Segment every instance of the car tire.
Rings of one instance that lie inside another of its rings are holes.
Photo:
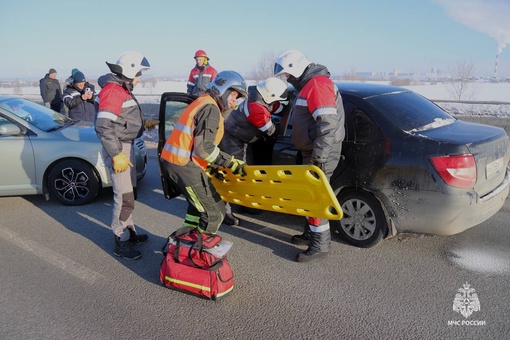
[[[346,242],[357,247],[364,248],[372,247],[380,243],[387,232],[387,224],[385,216],[380,203],[374,196],[367,192],[362,190],[348,190],[350,191],[340,192],[337,197],[343,211],[343,218],[338,221],[331,221],[333,228],[336,229],[342,239]]]
[[[49,172],[47,179],[47,186],[50,197],[65,205],[72,206],[83,205],[91,202],[98,194],[100,190],[100,181],[98,176],[91,165],[84,161],[80,160],[62,160],[54,165]]]

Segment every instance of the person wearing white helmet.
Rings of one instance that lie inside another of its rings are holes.
[[[240,104],[238,108],[234,109],[225,120],[225,134],[220,145],[220,149],[246,162],[248,145],[262,139],[275,139],[279,131],[279,126],[274,124],[271,118],[272,113],[281,108],[281,102],[287,100],[287,84],[279,78],[271,77],[248,89],[248,97]],[[232,225],[239,225],[239,219],[232,213],[230,204],[226,204],[227,211],[225,219],[225,223]],[[245,212],[255,212],[244,208],[240,208]]]
[[[161,159],[163,163],[164,175],[178,189],[188,202],[188,207],[183,223],[183,227],[195,228],[202,232],[214,234],[218,231],[225,215],[225,204],[211,183],[211,180],[206,171],[213,168],[229,168],[233,174],[244,176],[244,162],[221,150],[218,146],[224,134],[224,120],[222,114],[234,106],[238,98],[246,96],[246,83],[241,75],[233,71],[222,71],[217,75],[204,94],[193,101],[184,111],[175,125],[161,152]]]
[[[329,180],[339,162],[341,154],[341,146],[345,136],[344,122],[345,116],[341,96],[335,84],[330,78],[330,73],[325,66],[310,62],[301,51],[289,50],[280,55],[275,62],[274,75],[286,77],[287,81],[295,87],[297,95],[292,110],[293,123],[292,140],[297,149],[301,152],[304,164],[312,164],[318,166]],[[325,219],[308,217],[303,234],[292,236],[292,243],[300,245],[309,245],[306,250],[297,254],[296,258],[297,262],[307,262],[325,257],[329,253],[331,240],[329,221]]]
[[[129,51],[120,55],[116,63],[106,63],[112,73],[101,76],[98,80],[98,84],[102,89],[99,94],[99,102],[95,125],[95,129],[104,149],[105,158],[105,164],[110,164],[110,172],[112,183],[114,200],[111,227],[114,234],[114,255],[129,259],[137,259],[141,257],[141,253],[132,247],[135,244],[146,242],[149,237],[145,234],[138,234],[135,228],[132,215],[134,208],[136,181],[136,173],[133,167],[134,159],[133,140],[142,135],[144,129],[153,129],[160,122],[152,119],[142,119],[141,108],[132,91],[139,81],[143,71],[150,69],[150,64],[143,54],[133,51]]]
[[[216,69],[209,64],[209,58],[207,54],[204,50],[197,50],[194,57],[196,64],[190,72],[188,79],[187,86],[187,93],[197,97],[202,95],[207,89],[209,85],[214,79],[218,73]]]

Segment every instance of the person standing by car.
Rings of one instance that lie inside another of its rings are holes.
[[[182,114],[162,149],[161,156],[163,163],[164,174],[179,190],[187,200],[188,206],[183,226],[193,227],[203,232],[214,234],[218,231],[225,215],[225,204],[211,183],[210,177],[206,174],[206,170],[220,167],[229,168],[234,174],[243,176],[244,162],[221,150],[218,146],[224,134],[224,123],[222,114],[234,105],[238,97],[246,97],[247,88],[243,77],[235,71],[221,71],[210,84],[206,92],[191,103]]]
[[[194,57],[196,64],[190,72],[187,85],[187,94],[199,97],[207,90],[208,86],[214,79],[218,73],[216,69],[209,64],[209,58],[204,50],[197,50]]]
[[[329,180],[340,160],[342,142],[345,136],[345,130],[344,125],[345,115],[341,96],[335,84],[330,78],[330,73],[325,66],[310,62],[301,51],[289,50],[278,57],[275,63],[274,72],[275,76],[283,75],[296,90],[297,94],[292,111],[293,126],[292,141],[303,157],[303,164],[313,164],[320,168]],[[291,240],[295,244],[308,244],[307,250],[296,255],[297,262],[307,262],[325,257],[329,253],[331,238],[329,221],[321,218],[308,217],[308,222],[302,235],[294,235]]]
[[[247,148],[250,143],[253,143],[260,139],[276,139],[280,128],[271,121],[271,114],[281,107],[280,101],[287,100],[287,84],[279,78],[271,77],[248,89],[247,99],[242,102],[238,108],[233,110],[225,120],[225,134],[220,144],[220,149],[243,161],[247,162]],[[231,225],[239,225],[239,220],[232,212],[231,204],[227,202],[226,207],[225,223]],[[248,208],[242,207],[243,212],[255,212]]]
[[[39,86],[40,84],[40,92],[43,102],[46,107],[50,108],[55,111],[60,113],[62,108],[62,92],[61,87],[59,82],[56,78],[58,72],[53,68],[51,68],[44,78],[40,79]]]
[[[133,166],[134,160],[133,140],[142,135],[144,128],[149,129],[154,128],[159,122],[155,120],[148,119],[144,122],[140,106],[132,92],[135,86],[139,83],[142,72],[150,68],[150,64],[143,54],[133,51],[129,51],[120,55],[115,64],[106,62],[112,73],[101,76],[98,80],[98,84],[102,89],[99,94],[99,105],[95,125],[95,129],[107,155],[106,164],[111,164],[110,171],[114,197],[111,227],[115,237],[114,255],[128,259],[139,259],[142,254],[137,250],[133,249],[132,245],[148,241],[148,234],[138,234],[133,223],[133,215],[135,196],[133,187],[137,185]]]
[[[96,108],[95,97],[96,97],[94,85],[87,82],[84,75],[81,71],[76,71],[73,76],[73,81],[65,87],[63,101],[68,111],[68,116],[74,119],[91,122],[94,122],[96,114]]]
[[[79,72],[79,69],[75,68],[71,70],[71,76],[70,76],[64,81],[64,85],[63,92],[65,93],[68,87],[73,85],[74,80],[73,76],[78,72]],[[68,113],[69,113],[68,107],[67,107],[64,102],[64,110],[65,110],[64,114],[69,115]],[[97,108],[96,106],[96,110],[97,112]]]

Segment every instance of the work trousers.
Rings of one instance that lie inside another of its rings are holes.
[[[182,226],[189,226],[197,228],[206,233],[215,234],[218,230],[222,222],[225,215],[225,205],[220,196],[212,184],[210,179],[203,169],[191,161],[184,166],[178,165],[164,161],[164,168],[168,177],[179,189],[188,202],[187,212]]]
[[[324,163],[324,167],[323,171],[329,181],[335,169],[338,165],[340,157],[340,152],[341,148],[337,147],[330,155],[328,161]],[[308,222],[311,232],[322,232],[329,231],[330,227],[329,220],[322,218],[307,217]],[[310,164],[311,162],[312,151],[303,151],[301,152],[303,159],[303,164]]]
[[[134,187],[136,187],[136,167],[129,167],[125,172],[116,173],[113,169],[113,161],[111,157],[108,157],[107,163],[109,166],[113,189],[113,196],[114,200],[113,205],[111,228],[114,234],[122,241],[127,241],[130,235],[128,228],[129,228],[135,231],[135,227],[133,221],[133,213],[135,201],[134,192]],[[133,145],[130,143],[122,143],[122,152],[126,155],[128,155],[131,163],[135,166],[135,161]]]

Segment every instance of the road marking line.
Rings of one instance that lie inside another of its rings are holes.
[[[8,229],[0,227],[0,236],[9,241],[32,253],[38,257],[53,265],[86,282],[92,285],[98,279],[103,277],[102,275],[84,266],[73,261],[68,258],[45,247],[36,243],[36,242],[22,237],[13,232]]]

